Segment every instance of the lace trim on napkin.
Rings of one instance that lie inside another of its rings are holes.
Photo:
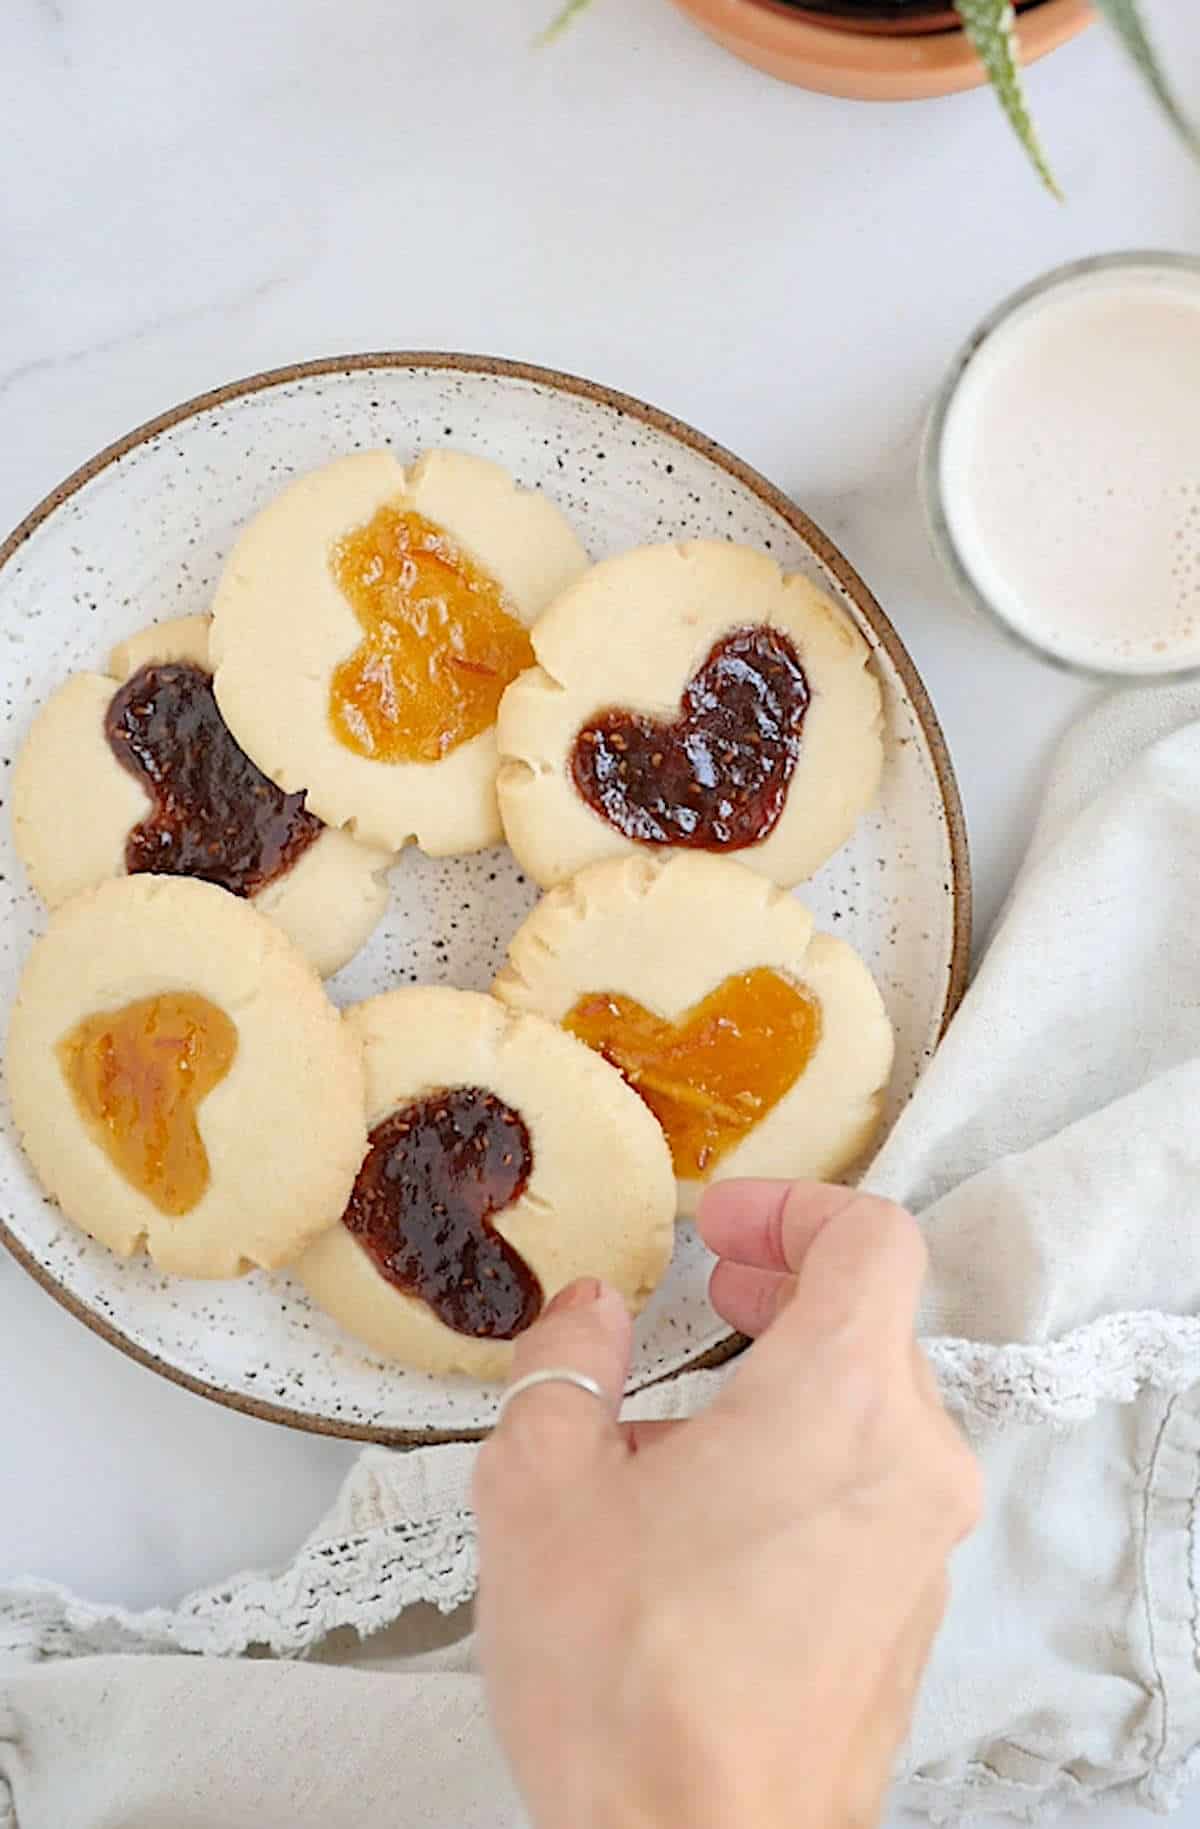
[[[177,1610],[153,1609],[138,1613],[82,1602],[54,1583],[30,1582],[0,1591],[0,1654],[39,1660],[125,1653],[193,1653],[231,1657],[261,1646],[277,1656],[303,1656],[340,1627],[352,1627],[364,1638],[392,1623],[408,1608],[425,1602],[450,1613],[471,1599],[476,1585],[475,1527],[467,1511],[459,1510],[417,1522],[386,1522],[354,1535],[310,1541],[281,1575],[246,1574],[189,1596]]]
[[[1047,1344],[995,1346],[954,1339],[925,1340],[946,1404],[968,1421],[993,1427],[1047,1424],[1061,1427],[1087,1420],[1103,1402],[1130,1402],[1143,1387],[1179,1392],[1200,1380],[1200,1319],[1148,1311],[1108,1315]]]
[[[1105,1316],[1048,1343],[996,1345],[946,1337],[923,1339],[946,1405],[970,1425],[990,1428],[1035,1425],[1065,1427],[1085,1421],[1105,1402],[1130,1402],[1144,1386],[1174,1393],[1200,1381],[1200,1318],[1167,1315],[1157,1311],[1131,1311]],[[624,1413],[639,1418],[685,1415],[699,1408],[727,1379],[733,1366],[716,1371],[694,1373],[642,1391],[628,1400]]]

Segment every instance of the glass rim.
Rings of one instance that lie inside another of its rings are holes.
[[[934,549],[964,600],[1023,651],[1078,678],[1130,684],[1200,676],[1200,658],[1177,664],[1125,668],[1085,662],[1066,655],[1041,642],[1011,621],[975,580],[957,546],[946,510],[941,478],[941,464],[947,420],[962,381],[978,353],[1009,320],[1033,301],[1080,279],[1108,271],[1144,269],[1188,274],[1200,280],[1200,256],[1161,249],[1138,249],[1084,257],[1056,266],[1008,295],[983,318],[958,349],[939,386],[926,425],[920,460],[920,484],[927,526]]]

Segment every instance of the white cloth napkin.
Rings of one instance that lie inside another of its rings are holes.
[[[1031,851],[973,989],[870,1178],[922,1212],[934,1259],[923,1324],[941,1384],[984,1456],[990,1494],[987,1522],[956,1562],[955,1593],[904,1762],[905,1795],[943,1818],[997,1806],[1033,1816],[1059,1802],[1124,1787],[1157,1804],[1172,1801],[1200,1746],[1200,1612],[1196,1547],[1200,1466],[1200,956],[1200,688],[1135,692],[1108,701],[1071,735],[1060,756]],[[463,1607],[474,1585],[474,1547],[466,1496],[471,1450],[446,1447],[405,1455],[365,1451],[334,1510],[281,1575],[240,1577],[173,1610],[127,1616],[36,1583],[0,1595],[0,1824],[6,1829],[86,1829],[403,1826],[514,1829],[524,1820],[486,1726]],[[640,1395],[631,1412],[674,1415],[699,1406],[724,1373],[706,1373]]]

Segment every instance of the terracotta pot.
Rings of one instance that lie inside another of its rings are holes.
[[[961,29],[899,35],[894,32],[872,33],[816,22],[770,0],[674,0],[674,4],[729,51],[779,79],[822,93],[868,100],[894,101],[922,99],[972,89],[986,81],[982,67]],[[1069,41],[1085,29],[1095,18],[1088,0],[1047,0],[1022,15],[1017,29],[1023,62],[1031,63]]]

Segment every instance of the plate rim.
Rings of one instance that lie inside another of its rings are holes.
[[[583,398],[637,420],[705,457],[749,490],[788,523],[861,613],[900,677],[930,751],[949,837],[953,936],[938,1036],[943,1036],[966,990],[970,957],[973,893],[966,820],[946,738],[920,675],[896,629],[871,590],[839,548],[785,492],[727,448],[678,417],[622,391],[568,372],[512,359],[458,351],[395,350],[318,357],[263,370],[195,395],[146,421],[98,451],[45,495],[0,544],[0,571],[51,516],[100,473],[152,439],[205,412],[268,389],[321,376],[354,373],[374,368],[447,370],[519,380]],[[407,1448],[483,1440],[486,1430],[407,1429],[343,1421],[222,1388],[179,1368],[138,1343],[90,1307],[39,1263],[0,1215],[0,1244],[51,1298],[107,1344],[181,1388],[254,1419],[336,1439]],[[743,1337],[735,1333],[653,1384],[725,1362],[746,1346]]]

